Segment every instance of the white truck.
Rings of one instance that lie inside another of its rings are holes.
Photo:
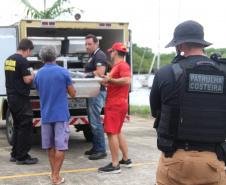
[[[0,58],[0,72],[1,76],[0,81],[0,97],[1,107],[0,112],[1,120],[6,120],[6,131],[8,142],[12,145],[13,131],[13,122],[12,117],[8,108],[8,105],[5,86],[4,63],[7,58],[8,57],[17,51],[17,47],[20,40],[24,38],[30,38],[34,44],[34,49],[31,54],[31,56],[27,58],[30,66],[36,71],[44,65],[38,55],[41,47],[45,45],[55,45],[58,51],[59,56],[57,60],[57,64],[66,68],[70,71],[77,72],[84,72],[84,65],[87,61],[88,57],[85,47],[85,36],[88,34],[93,34],[98,36],[100,49],[101,48],[106,54],[110,62],[110,54],[106,51],[116,42],[124,42],[128,49],[128,52],[125,59],[129,63],[132,71],[132,51],[131,32],[128,27],[129,23],[113,22],[91,22],[69,21],[60,21],[44,19],[40,20],[36,19],[24,19],[10,26],[6,26],[0,27],[0,49],[1,53]],[[87,116],[86,109],[86,95],[74,98],[68,98],[69,109],[71,117],[70,121],[70,125],[74,125],[77,130],[78,131],[82,130],[87,141],[92,141],[92,135]],[[31,82],[30,99],[31,105],[34,113],[33,124],[34,130],[41,126],[40,107],[40,102],[38,94]],[[93,88],[88,84],[86,88]],[[129,121],[129,114],[125,119]],[[102,112],[101,118],[103,121],[103,110]]]

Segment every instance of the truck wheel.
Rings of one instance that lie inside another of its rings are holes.
[[[93,138],[93,135],[91,131],[91,127],[89,125],[83,129],[83,133],[86,140],[86,141],[91,142],[92,142]]]
[[[8,143],[11,145],[13,145],[13,131],[14,127],[13,123],[13,119],[9,109],[7,109],[6,118],[6,132]]]

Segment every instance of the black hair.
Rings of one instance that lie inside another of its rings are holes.
[[[94,43],[97,43],[98,41],[98,40],[95,35],[91,34],[89,34],[84,38],[87,39],[92,38]]]
[[[123,57],[127,54],[126,53],[122,51],[116,50],[119,56]]]

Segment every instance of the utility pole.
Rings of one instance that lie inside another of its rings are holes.
[[[44,11],[46,11],[46,0],[44,0]]]
[[[160,15],[161,11],[160,13],[161,5],[161,1],[159,0],[159,31],[158,35],[159,33],[158,37],[159,41],[158,39],[158,55],[157,68],[158,70],[160,67]]]

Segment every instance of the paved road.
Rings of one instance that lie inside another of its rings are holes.
[[[107,158],[95,161],[88,160],[88,156],[84,155],[84,151],[91,149],[91,143],[85,141],[84,137],[82,132],[77,133],[74,128],[70,125],[71,132],[70,134],[69,149],[66,153],[66,157],[61,170],[61,176],[67,179],[66,185],[110,185],[114,184],[119,185],[155,185],[155,174],[160,153],[157,149],[156,144],[156,131],[152,128],[153,124],[153,120],[140,118],[135,116],[131,116],[131,121],[124,124],[122,131],[128,143],[129,154],[134,166],[130,169],[122,168],[122,172],[119,174],[105,174],[97,172],[97,168],[106,165],[111,162],[111,157],[109,148],[107,143],[107,150],[108,155]],[[30,151],[31,157],[39,157],[39,163],[34,165],[17,165],[9,161],[11,147],[6,140],[5,129],[5,122],[1,121],[0,124],[0,185],[46,185],[51,184],[48,174],[50,173],[50,168],[47,156],[46,151],[41,149],[41,138],[40,134],[34,134],[32,150]],[[107,142],[107,136],[105,141]],[[121,159],[121,152],[120,157]]]

